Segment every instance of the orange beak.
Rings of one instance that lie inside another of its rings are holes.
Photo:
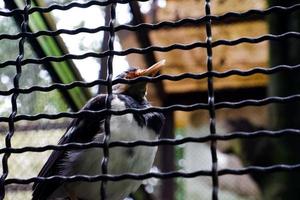
[[[119,85],[118,89],[116,86],[115,92],[116,91],[119,93],[126,93],[126,94],[136,98],[138,98],[140,99],[144,97],[146,93],[146,88],[147,82],[143,81],[129,85],[127,84],[123,84],[121,88]],[[125,79],[133,79],[138,77],[145,76],[152,77],[156,75],[165,64],[165,60],[163,60],[156,63],[150,67],[146,69],[139,69],[132,71],[127,72]]]
[[[165,64],[166,62],[166,60],[161,60],[150,67],[146,69],[138,69],[135,73],[135,77],[146,76],[150,76],[152,77],[156,75],[161,69]]]

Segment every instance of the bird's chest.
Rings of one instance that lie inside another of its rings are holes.
[[[108,169],[108,173],[112,175],[117,175],[125,173],[132,173],[141,174],[149,172],[153,163],[157,149],[157,147],[136,146],[138,147],[114,147],[109,149]],[[125,141],[148,140],[155,140],[157,137],[153,130],[149,129],[145,126],[142,127],[138,125],[132,114],[128,114],[120,116],[112,116],[110,122],[110,141]],[[103,150],[98,148],[93,148],[86,150],[77,152],[77,156],[73,160],[71,165],[74,170],[68,174],[71,175],[78,174],[91,175],[97,175],[101,174],[101,163],[103,156]],[[131,192],[136,190],[140,184],[140,181],[128,180],[117,182],[108,182],[107,189],[107,195],[111,200],[124,198]],[[100,189],[99,183],[85,183],[83,182],[79,184],[72,184],[68,186],[70,188],[79,195],[88,199],[99,199]],[[95,137],[95,140],[103,140],[103,132],[101,137]],[[86,188],[83,191],[82,188]]]
[[[125,114],[127,115],[117,116],[113,116],[111,117],[110,126],[110,140],[113,141],[120,141],[120,140],[124,141],[145,140],[152,140],[156,139],[158,135],[154,133],[154,131],[145,126],[140,126],[136,120],[133,116],[133,114]]]
[[[109,161],[108,165],[110,173],[126,173],[128,172],[137,173],[141,171],[145,168],[149,168],[148,166],[152,164],[157,147],[137,146],[135,147],[113,147],[109,149]],[[134,118],[132,114],[127,114],[120,116],[112,116],[110,120],[110,137],[109,142],[118,141],[130,142],[131,141],[143,140],[152,141],[157,139],[158,135],[154,133],[154,130],[150,129],[145,126],[140,126]],[[95,175],[101,173],[101,169],[100,164],[103,157],[103,149],[99,148],[91,148],[84,150],[78,150],[69,152],[68,157],[67,163],[69,163],[71,167],[67,169],[72,171],[66,174],[84,173],[83,174]],[[105,135],[102,131],[94,137],[94,142],[103,142]],[[142,162],[140,161],[145,159],[149,160],[149,162]],[[104,130],[104,127],[101,128]]]
[[[110,121],[110,129],[111,141],[117,141],[122,140],[126,141],[143,140],[151,140],[156,139],[158,135],[154,131],[154,130],[149,127],[146,126],[146,121],[151,119],[146,119],[146,117],[142,115],[135,115],[131,113],[127,113],[129,114],[121,115],[112,115]],[[125,102],[120,100],[119,98],[115,98],[115,99],[111,101],[111,106],[113,110],[122,110],[126,109],[126,107]]]
[[[108,166],[109,172],[114,174],[127,173],[144,173],[148,171],[152,165],[157,148],[155,147],[139,146],[134,147],[114,147],[109,150],[109,162]],[[141,127],[134,118],[132,114],[127,114],[120,116],[112,116],[110,123],[110,142],[117,141],[128,141],[147,140],[149,141],[157,139],[158,135],[154,133],[154,131],[150,129],[145,126]]]
[[[158,147],[137,146],[135,147],[113,147],[109,149],[108,169],[108,173],[112,175],[117,175],[125,173],[132,173],[141,174],[149,172],[150,169],[153,163],[157,148]],[[146,126],[145,120],[147,119],[142,116],[137,117],[130,113],[123,115],[112,115],[110,119],[110,137],[109,141],[125,141],[148,140],[153,140],[157,139],[158,135],[153,129]],[[85,150],[77,151],[70,153],[68,159],[64,173],[66,175],[73,175],[77,174],[90,175],[98,175],[102,173],[101,166],[101,162],[103,158],[103,149],[99,148],[93,148]],[[136,190],[140,184],[140,181],[128,180],[116,182],[108,182],[107,187],[107,196],[109,200],[121,199],[125,198],[131,192]],[[81,198],[92,200],[100,198],[100,187],[99,182],[93,183],[82,182],[78,183],[71,183],[65,186],[67,189]],[[124,110],[126,107],[123,100],[116,98],[111,103],[112,109],[117,110]],[[94,137],[94,141],[103,142],[105,134],[100,132]],[[104,130],[104,123],[102,123],[100,130]]]

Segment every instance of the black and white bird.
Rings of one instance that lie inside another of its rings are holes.
[[[55,151],[54,150],[38,175],[40,177],[47,177],[57,175],[67,176],[78,175],[97,175],[101,174],[101,161],[103,157],[103,150],[100,148],[89,148],[91,149],[77,150]],[[110,141],[154,140],[158,138],[163,126],[164,120],[163,114],[156,112],[150,112],[143,114],[138,114],[112,115],[110,121],[110,130],[111,134]],[[72,182],[51,181],[47,182],[41,182],[33,184],[33,189],[32,200],[62,199],[81,200],[97,200],[101,199],[100,190],[101,186],[101,182]],[[109,152],[108,173],[114,175],[118,175],[124,173],[135,173],[140,174],[149,172],[154,161],[157,147],[138,146],[133,148],[117,147],[111,148]],[[104,127],[105,115],[91,118],[79,118],[72,121],[67,130],[60,140],[58,144],[76,143],[85,143],[94,141],[98,142],[102,142],[105,136]],[[150,106],[149,102],[145,98],[147,82],[138,82],[131,84],[117,84],[113,86],[113,93],[110,100],[111,110],[123,110],[127,108],[131,108],[142,109]],[[127,197],[131,193],[136,191],[140,185],[142,181],[130,180],[123,180],[115,182],[108,181],[106,187],[107,200],[121,200]],[[163,60],[146,69],[141,69],[131,68],[118,76],[120,78],[131,79],[142,76],[152,76],[156,75],[166,61]],[[82,109],[87,110],[98,111],[106,108],[105,104],[106,94],[101,94],[90,100]]]

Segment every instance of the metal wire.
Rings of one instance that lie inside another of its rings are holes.
[[[90,52],[78,55],[74,54],[68,54],[61,56],[49,56],[39,59],[25,59],[21,61],[21,65],[32,64],[42,64],[46,62],[59,62],[64,61],[70,59],[84,59],[90,57],[97,58],[101,58],[106,57],[110,55],[125,56],[131,54],[146,54],[153,51],[162,52],[166,52],[174,50],[191,50],[197,48],[207,48],[207,42],[195,42],[190,44],[174,44],[167,46],[152,46],[144,48],[130,48],[126,50],[120,51],[114,51],[109,50],[104,52],[98,53],[94,52]],[[269,40],[274,41],[284,40],[290,38],[295,38],[300,39],[300,32],[288,32],[287,33],[276,35],[269,34],[258,37],[253,38],[249,37],[245,37],[233,40],[216,40],[211,43],[212,48],[216,47],[221,45],[232,46],[244,43],[257,43],[267,41]],[[16,65],[16,61],[8,60],[0,64],[0,68],[6,67],[10,65]]]
[[[221,135],[215,134],[202,137],[185,137],[181,139],[161,139],[157,141],[146,141],[142,140],[130,141],[113,141],[108,144],[109,148],[120,147],[126,147],[130,148],[138,146],[148,146],[171,145],[175,145],[173,146],[189,143],[201,143],[208,142],[212,140],[216,140],[225,141],[236,139],[248,139],[266,137],[272,138],[276,138],[284,136],[300,136],[300,130],[296,129],[285,129],[277,131],[263,130],[252,132],[238,132],[228,133],[225,135]],[[28,146],[20,148],[4,148],[0,149],[0,154],[7,153],[13,153],[18,154],[26,152],[41,152],[49,150],[63,150],[84,149],[97,147],[102,148],[104,147],[103,143],[89,142],[91,143],[80,144],[82,143],[71,143],[60,145],[48,145],[40,147],[32,147]]]
[[[119,175],[104,175],[90,176],[80,175],[65,177],[67,176],[54,176],[43,178],[45,177],[35,177],[27,179],[22,179],[12,178],[6,180],[5,184],[29,184],[33,182],[37,182],[50,181],[60,180],[64,182],[74,182],[79,181],[92,182],[103,181],[101,180],[110,181],[133,180],[142,180],[152,178],[166,179],[171,178],[193,178],[201,176],[211,176],[214,174],[209,170],[198,170],[200,171],[188,172],[177,172],[179,171],[164,173],[157,173],[135,174],[127,173]],[[283,164],[277,164],[279,165],[274,165],[267,167],[252,166],[238,169],[226,169],[218,170],[218,176],[231,175],[241,175],[259,173],[269,173],[278,172],[293,171],[300,170],[300,164],[291,165]]]
[[[91,0],[93,1],[88,1],[83,3],[73,2],[70,3],[65,5],[53,4],[48,7],[43,8],[41,7],[33,7],[28,10],[28,14],[31,14],[35,12],[44,13],[50,12],[54,10],[64,10],[64,11],[68,10],[72,8],[87,8],[91,6],[97,5],[98,6],[108,6],[108,5],[116,3],[125,4],[135,1],[143,2],[147,2],[149,0],[113,0],[103,1]],[[242,13],[229,12],[223,15],[228,17],[231,16],[239,16],[237,17],[250,16],[256,14],[262,15],[266,15],[280,11],[280,12],[285,11],[289,11],[289,12],[298,10],[300,5],[300,4],[296,4],[290,7],[274,6],[265,10],[258,10],[252,9],[241,14]],[[8,11],[0,11],[0,15],[2,16],[11,17],[17,15],[21,15],[25,12],[21,9],[14,9],[16,10]],[[208,18],[212,17],[213,18],[215,17],[211,16],[205,16]],[[222,20],[224,19],[219,19]]]
[[[218,198],[219,183],[218,176],[218,169],[217,146],[217,141],[215,140],[211,140],[210,149],[212,160],[212,176],[211,174],[212,180],[212,198],[213,200],[217,200]],[[216,124],[215,103],[214,90],[213,77],[209,76],[208,76],[207,80],[208,100],[209,111],[210,121],[209,126],[211,136],[216,134]],[[207,49],[206,47],[207,53],[207,72],[211,72],[213,69],[213,65],[212,61],[213,57],[212,46],[212,39],[211,20],[206,21],[206,39]],[[205,3],[205,15],[210,17],[211,13],[210,0],[206,0]]]
[[[8,149],[12,147],[11,140],[14,134],[15,130],[15,122],[14,118],[16,117],[18,111],[17,108],[17,99],[19,95],[18,91],[15,91],[12,95],[11,99],[12,111],[9,117],[8,118],[8,125],[9,129],[7,135],[6,133],[5,141],[5,145]],[[21,37],[21,38],[18,45],[19,49],[18,55],[16,61],[15,68],[16,66],[16,75],[14,76],[13,83],[13,87],[17,89],[19,88],[19,80],[21,76],[22,70],[22,66],[21,62],[24,57],[24,44],[26,40],[26,37]],[[5,195],[5,182],[7,177],[9,173],[8,162],[8,160],[11,154],[9,152],[5,152],[3,157],[2,159],[2,163],[3,173],[0,179],[0,199],[4,199]],[[31,5],[31,1],[30,0],[26,0],[22,16],[23,17],[23,21],[21,25],[21,31],[23,32],[27,32],[28,22],[29,16],[28,11]]]
[[[2,160],[3,172],[0,181],[0,199],[4,199],[5,193],[5,186],[12,184],[27,184],[38,182],[58,180],[68,181],[86,181],[90,182],[101,181],[101,198],[106,199],[106,181],[118,181],[127,179],[142,180],[153,177],[162,179],[173,178],[192,178],[202,176],[208,176],[212,178],[212,199],[218,200],[218,182],[219,176],[228,175],[242,175],[252,173],[269,173],[281,171],[300,171],[300,164],[292,165],[274,165],[267,167],[251,166],[239,169],[217,169],[218,162],[216,148],[218,140],[246,139],[264,137],[275,138],[285,136],[300,136],[300,129],[284,129],[276,131],[263,130],[252,132],[235,132],[222,135],[217,134],[215,119],[215,111],[224,108],[239,108],[247,106],[262,106],[275,103],[286,103],[300,101],[300,93],[283,97],[273,96],[262,99],[248,99],[236,102],[215,102],[213,80],[217,78],[225,78],[233,75],[248,76],[255,74],[263,74],[268,75],[281,72],[296,71],[300,70],[300,65],[281,65],[270,68],[258,66],[248,70],[239,70],[235,69],[223,72],[214,71],[212,63],[213,58],[212,49],[221,45],[232,46],[247,43],[255,44],[266,41],[279,41],[291,38],[300,38],[300,32],[288,32],[278,35],[267,34],[256,37],[245,37],[232,40],[213,40],[211,30],[213,22],[222,22],[228,19],[246,20],[247,18],[255,16],[264,17],[273,13],[295,12],[300,10],[300,3],[289,7],[274,6],[264,10],[249,10],[241,13],[229,12],[219,16],[211,15],[210,0],[205,0],[205,16],[198,18],[189,18],[176,21],[165,21],[154,24],[145,23],[136,25],[115,25],[116,14],[115,9],[118,3],[125,4],[134,0],[88,1],[84,3],[73,2],[65,5],[54,4],[47,7],[30,7],[31,1],[27,0],[24,9],[17,9],[10,11],[0,11],[0,16],[10,17],[18,15],[23,16],[23,22],[21,26],[21,32],[16,34],[0,34],[0,40],[19,40],[19,54],[16,60],[6,60],[0,64],[0,69],[11,65],[16,67],[16,74],[14,78],[14,87],[6,91],[0,91],[1,96],[11,96],[12,111],[9,117],[0,117],[0,122],[8,122],[9,130],[6,136],[5,147],[0,149],[0,154],[4,155]],[[111,175],[107,169],[109,158],[109,148],[121,147],[131,148],[137,146],[178,145],[188,143],[202,143],[211,141],[211,148],[212,166],[211,170],[201,170],[189,173],[175,171],[164,173],[131,174]],[[180,139],[162,139],[155,141],[110,141],[110,115],[121,115],[129,113],[143,113],[155,111],[164,113],[175,111],[192,111],[200,109],[208,110],[210,117],[210,135],[203,137],[187,137]],[[108,102],[112,94],[112,85],[119,83],[132,83],[140,81],[156,82],[163,80],[177,81],[189,78],[198,80],[207,78],[208,94],[208,102],[189,105],[182,105],[178,104],[165,107],[152,107],[145,109],[127,109],[119,111],[112,110]],[[85,149],[94,147],[103,148],[104,157],[101,162],[102,174],[97,176],[87,176],[79,175],[68,177],[63,176],[35,177],[26,179],[12,178],[7,178],[9,171],[7,163],[11,154],[18,154],[28,152],[41,152],[51,150]],[[82,118],[106,113],[105,128],[105,138],[103,143],[90,142],[85,144],[77,143],[72,143],[61,145],[48,145],[40,147],[27,146],[20,148],[12,147],[11,142],[14,132],[14,123],[22,120],[33,121],[43,119],[58,119],[63,117],[74,118]],[[125,56],[131,54],[146,54],[153,51],[164,52],[175,50],[190,50],[197,48],[205,48],[207,52],[206,73],[186,73],[178,75],[161,75],[154,78],[144,77],[131,80],[120,79],[112,80],[112,65],[114,56]],[[16,102],[19,94],[27,94],[38,91],[47,92],[58,89],[67,90],[77,87],[91,87],[100,84],[106,85],[108,93],[106,104],[106,109],[99,111],[64,112],[56,114],[18,115]],[[108,76],[106,80],[98,80],[90,82],[82,82],[78,81],[67,84],[53,84],[49,86],[34,86],[27,88],[19,88],[19,80],[24,66],[28,64],[42,64],[46,62],[60,62],[70,59],[83,59],[92,57],[97,58],[108,57]],[[24,43],[27,38],[37,38],[43,36],[49,36],[53,37],[63,34],[75,35],[81,33],[96,33],[102,31],[108,31],[110,35],[109,42],[109,50],[102,52],[90,52],[78,55],[70,54],[56,57],[51,56],[35,59],[24,59]],[[155,30],[165,28],[181,27],[188,24],[196,26],[205,24],[206,30],[206,41],[198,41],[188,44],[174,44],[167,46],[151,46],[144,48],[131,48],[121,51],[114,50],[113,44],[116,33],[123,30],[134,31],[145,29]],[[108,26],[102,26],[94,28],[59,29],[55,31],[42,30],[31,34],[27,29],[29,16],[35,12],[46,13],[56,10],[66,11],[75,8],[87,8],[91,6],[110,6],[111,19]]]
[[[25,115],[17,115],[14,119],[15,122],[23,120],[32,121],[43,119],[57,119],[65,117],[72,118],[78,118],[96,116],[102,114],[123,115],[129,113],[138,113],[157,112],[166,113],[172,111],[192,111],[202,109],[209,110],[209,105],[205,103],[198,103],[190,105],[184,105],[176,104],[171,106],[167,106],[163,108],[161,107],[151,107],[144,109],[135,109],[131,108],[118,111],[113,110],[87,111],[81,111],[73,113],[71,112],[63,112],[56,114],[47,114]],[[276,96],[274,97],[270,97],[258,100],[250,99],[245,100],[236,102],[221,102],[215,103],[215,109],[232,108],[239,108],[247,106],[262,106],[267,105],[273,103],[286,103],[300,101],[300,94],[295,94],[297,95],[292,95],[284,97],[280,97]],[[9,117],[0,117],[0,122],[9,122]]]
[[[164,80],[177,81],[185,79],[191,79],[200,80],[206,78],[210,76],[218,78],[223,78],[228,77],[234,75],[244,76],[248,76],[256,74],[261,74],[270,75],[275,73],[279,73],[285,71],[295,71],[300,70],[300,65],[295,65],[291,66],[287,65],[279,65],[271,68],[259,67],[254,67],[248,70],[236,70],[234,69],[222,72],[213,71],[209,72],[199,73],[185,73],[178,75],[160,75],[156,77],[152,78],[146,77],[142,77],[129,80],[123,79],[116,79],[112,81],[112,85],[119,83],[135,83],[139,81],[155,82],[157,81]],[[71,89],[75,87],[92,87],[96,85],[102,84],[103,85],[107,85],[107,82],[103,80],[96,80],[89,82],[75,81],[71,83],[67,84],[62,84],[56,83],[49,86],[34,86],[27,88],[13,88],[7,91],[0,91],[0,95],[4,96],[8,96],[16,91],[21,94],[26,94],[31,93],[36,91],[47,92],[51,91],[56,89],[65,90]]]
[[[108,174],[109,151],[110,130],[110,126],[111,114],[108,114],[105,120],[105,127],[104,125],[105,131],[104,141],[103,144],[104,144],[103,149],[103,157],[101,165],[102,169],[102,174],[104,175]],[[110,104],[112,97],[112,83],[113,65],[113,61],[114,55],[110,55],[108,58],[107,63],[107,94],[105,102],[106,104],[106,110],[111,109],[111,104]],[[114,3],[110,5],[110,13],[109,28],[110,26],[109,36],[108,47],[110,51],[113,51],[114,49],[115,32],[114,29],[116,17],[116,13],[115,9],[116,5]],[[106,182],[105,180],[101,182],[101,199],[105,200],[106,198],[107,200],[106,193]]]
[[[230,18],[234,18],[243,19],[255,15],[262,16],[266,16],[272,13],[285,12],[293,12],[299,10],[300,4],[295,4],[295,5],[288,7],[274,6],[264,10],[256,10],[254,9],[240,13],[229,12],[219,16],[209,15],[208,17],[207,15],[199,18],[187,18],[175,21],[174,22],[170,21],[164,21],[154,24],[144,23],[136,25],[119,25],[114,28],[115,32],[122,31],[120,30],[137,31],[143,29],[149,29],[154,30],[167,27],[179,27],[188,24],[199,25],[209,20],[213,22],[221,22],[225,20]],[[12,40],[20,38],[23,36],[30,38],[36,38],[40,36],[56,36],[62,34],[66,34],[73,35],[81,33],[96,33],[102,31],[109,31],[109,26],[101,26],[94,28],[77,28],[72,30],[64,29],[60,29],[53,31],[48,31],[44,30],[42,31],[38,31],[34,33],[28,32],[24,32],[16,34],[0,34],[0,40],[5,39],[10,39]],[[11,11],[0,11],[0,15],[5,16],[13,16],[15,12]]]

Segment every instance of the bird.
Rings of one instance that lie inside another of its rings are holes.
[[[76,150],[54,150],[40,171],[37,177],[63,176],[86,175],[90,176],[101,175],[101,162],[103,158],[103,149],[94,147],[93,148]],[[122,115],[111,115],[109,120],[110,124],[110,137],[109,141],[125,141],[148,140],[157,140],[163,129],[165,118],[162,112],[148,112],[146,113],[129,113]],[[99,111],[106,108],[106,97],[112,110],[123,110],[127,108],[140,109],[150,108],[151,104],[146,100],[147,84],[146,80],[129,84],[120,83],[112,86],[112,94],[99,94],[87,102],[81,110]],[[64,182],[60,180],[35,182],[32,187],[32,200],[54,200],[59,199],[82,200],[97,200],[101,199],[101,181],[95,182],[86,182],[82,181],[70,182]],[[125,173],[133,173],[140,174],[149,172],[153,164],[157,147],[143,146],[137,146],[132,148],[120,147],[109,148],[108,170],[108,174],[115,175],[119,175]],[[71,143],[103,142],[105,137],[105,121],[108,115],[101,114],[91,117],[74,118],[63,135],[57,144],[61,145]],[[106,200],[121,200],[127,197],[132,193],[136,191],[141,184],[140,180],[123,180],[119,181],[108,181],[106,184]],[[165,59],[158,62],[146,69],[142,69],[131,67],[120,74],[115,78],[132,79],[143,76],[150,77],[154,77],[165,64]]]

